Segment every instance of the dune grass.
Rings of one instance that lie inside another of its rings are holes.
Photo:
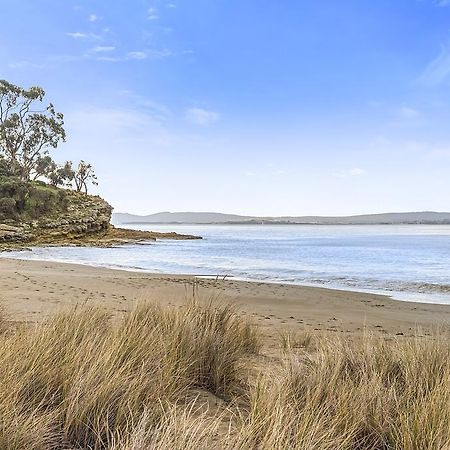
[[[170,309],[144,303],[118,321],[112,321],[108,314],[100,310],[85,308],[56,316],[44,323],[0,336],[0,449],[27,449],[32,450],[68,448],[98,449],[107,448],[147,448],[149,438],[162,444],[169,436],[169,430],[175,428],[192,441],[192,448],[203,438],[196,433],[184,431],[183,426],[195,427],[192,410],[189,406],[173,408],[187,398],[191,389],[206,389],[218,396],[228,398],[237,387],[240,360],[242,356],[258,350],[258,338],[254,330],[227,307],[216,308],[210,305],[203,308],[192,302],[184,308]],[[182,448],[190,448],[186,441]]]
[[[450,345],[447,337],[388,340],[367,336],[356,342],[345,339],[321,336],[315,339],[317,350],[313,353],[290,351],[281,366],[262,375],[251,391],[251,406],[248,417],[243,422],[239,439],[234,448],[282,449],[361,450],[365,449],[382,450],[442,450],[450,448]],[[281,341],[285,351],[292,338],[285,338]]]
[[[104,449],[121,450],[173,449],[292,450],[441,450],[450,449],[450,344],[447,336],[441,333],[432,337],[387,339],[368,336],[351,340],[327,334],[291,333],[280,337],[281,350],[279,360],[258,356],[261,368],[258,374],[248,370],[249,361],[260,350],[260,336],[254,328],[227,306],[190,302],[183,308],[170,308],[142,303],[121,318],[112,318],[101,309],[81,308],[56,316],[40,324],[0,332],[0,450]],[[199,392],[206,392],[229,407],[225,410],[213,411],[196,398]]]

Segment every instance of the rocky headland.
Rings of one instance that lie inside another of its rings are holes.
[[[175,233],[163,233],[117,228],[110,224],[112,209],[111,205],[98,196],[93,196],[69,190],[64,190],[65,208],[49,212],[36,219],[31,220],[17,219],[0,220],[0,251],[24,249],[35,246],[95,246],[104,247],[136,243],[142,243],[154,241],[158,239],[200,239],[200,237],[188,235],[182,235]]]

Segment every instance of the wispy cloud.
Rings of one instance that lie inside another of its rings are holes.
[[[159,16],[156,9],[152,7],[147,10],[147,20],[155,20],[159,19]]]
[[[11,69],[41,69],[45,68],[45,64],[40,63],[40,64],[25,60],[21,60],[23,61],[18,61],[9,63],[8,66]]]
[[[115,50],[115,47],[111,47],[105,46],[106,47],[98,46],[100,47],[95,47],[85,54],[86,57],[95,57],[93,58],[99,61],[114,62],[139,61],[163,59],[167,57],[171,56],[175,53],[167,49],[154,49],[139,51],[132,51],[128,52],[124,55],[111,56],[105,53]]]
[[[81,109],[66,111],[65,118],[67,129],[72,137],[67,145],[75,157],[81,158],[91,154],[90,160],[95,164],[96,160],[100,161],[112,155],[118,155],[125,148],[129,149],[131,155],[135,152],[136,157],[150,147],[162,151],[173,143],[174,139],[171,134],[158,119],[151,114],[134,109],[124,108],[106,108],[89,106]]]
[[[349,173],[350,175],[355,176],[360,176],[365,175],[367,174],[366,170],[359,168],[354,168],[349,171]]]
[[[94,14],[90,14],[88,17],[88,21],[91,22],[97,22],[95,21],[99,20],[99,17],[98,16]]]
[[[115,47],[113,46],[97,46],[92,48],[88,51],[91,53],[100,53],[111,52],[115,50]]]
[[[140,60],[147,59],[148,57],[147,53],[143,51],[132,51],[127,54],[127,56],[129,59],[133,59]]]
[[[67,54],[51,55],[37,63],[32,61],[24,60],[9,63],[8,66],[11,69],[42,69],[48,67],[57,67],[58,65],[78,62],[84,60],[90,60],[102,62],[117,63],[132,61],[156,60],[166,58],[175,54],[167,49],[153,49],[142,51],[133,51],[123,54],[113,54],[112,52],[116,51],[116,47],[104,45],[106,46],[96,46],[89,49],[80,54]]]
[[[185,110],[185,116],[188,121],[194,124],[201,125],[208,125],[217,121],[220,117],[219,113],[213,111],[195,107]]]
[[[172,116],[172,112],[167,106],[157,102],[153,100],[138,94],[130,90],[122,90],[117,92],[129,102],[135,106],[135,108],[146,112],[156,119],[157,119],[161,122],[165,121],[167,118]]]
[[[97,57],[94,59],[98,61],[113,62],[118,62],[126,60],[125,58],[118,57],[105,55],[101,55]]]
[[[78,32],[68,32],[64,34],[76,40],[85,40],[98,41],[102,41],[104,38],[104,36],[100,34],[82,32],[76,31]]]
[[[79,32],[67,32],[66,35],[75,39],[86,39],[90,37],[90,35],[85,33]]]
[[[398,116],[402,119],[410,120],[419,118],[421,115],[420,111],[416,109],[406,106],[402,106],[398,111]]]
[[[338,178],[357,177],[360,177],[366,175],[367,175],[367,171],[364,169],[356,167],[349,170],[345,170],[333,173],[333,177],[334,176]]]
[[[442,46],[440,54],[436,58],[430,62],[418,79],[418,83],[425,86],[435,86],[445,82],[449,80],[450,74],[450,49],[449,45]]]

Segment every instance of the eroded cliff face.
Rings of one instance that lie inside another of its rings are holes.
[[[71,191],[66,191],[66,199],[67,205],[64,210],[44,215],[36,220],[25,222],[20,222],[4,224],[0,224],[0,246],[9,247],[28,245],[43,245],[55,243],[67,243],[87,237],[104,234],[109,230],[112,210],[111,205],[101,198]]]
[[[181,235],[173,232],[163,233],[116,228],[110,224],[112,206],[100,197],[87,195],[68,190],[64,194],[65,207],[42,215],[38,219],[27,221],[15,220],[0,221],[0,251],[23,249],[35,246],[85,246],[108,247],[120,245],[155,241],[161,239],[179,240],[192,239],[201,239],[201,237],[189,235]]]

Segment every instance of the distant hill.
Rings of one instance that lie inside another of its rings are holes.
[[[341,217],[337,216],[300,216],[264,217],[246,216],[208,212],[162,212],[143,216],[124,213],[114,213],[112,217],[112,222],[117,225],[134,224],[325,224],[443,224],[450,224],[450,212],[428,212],[414,212],[392,213],[346,216]]]

